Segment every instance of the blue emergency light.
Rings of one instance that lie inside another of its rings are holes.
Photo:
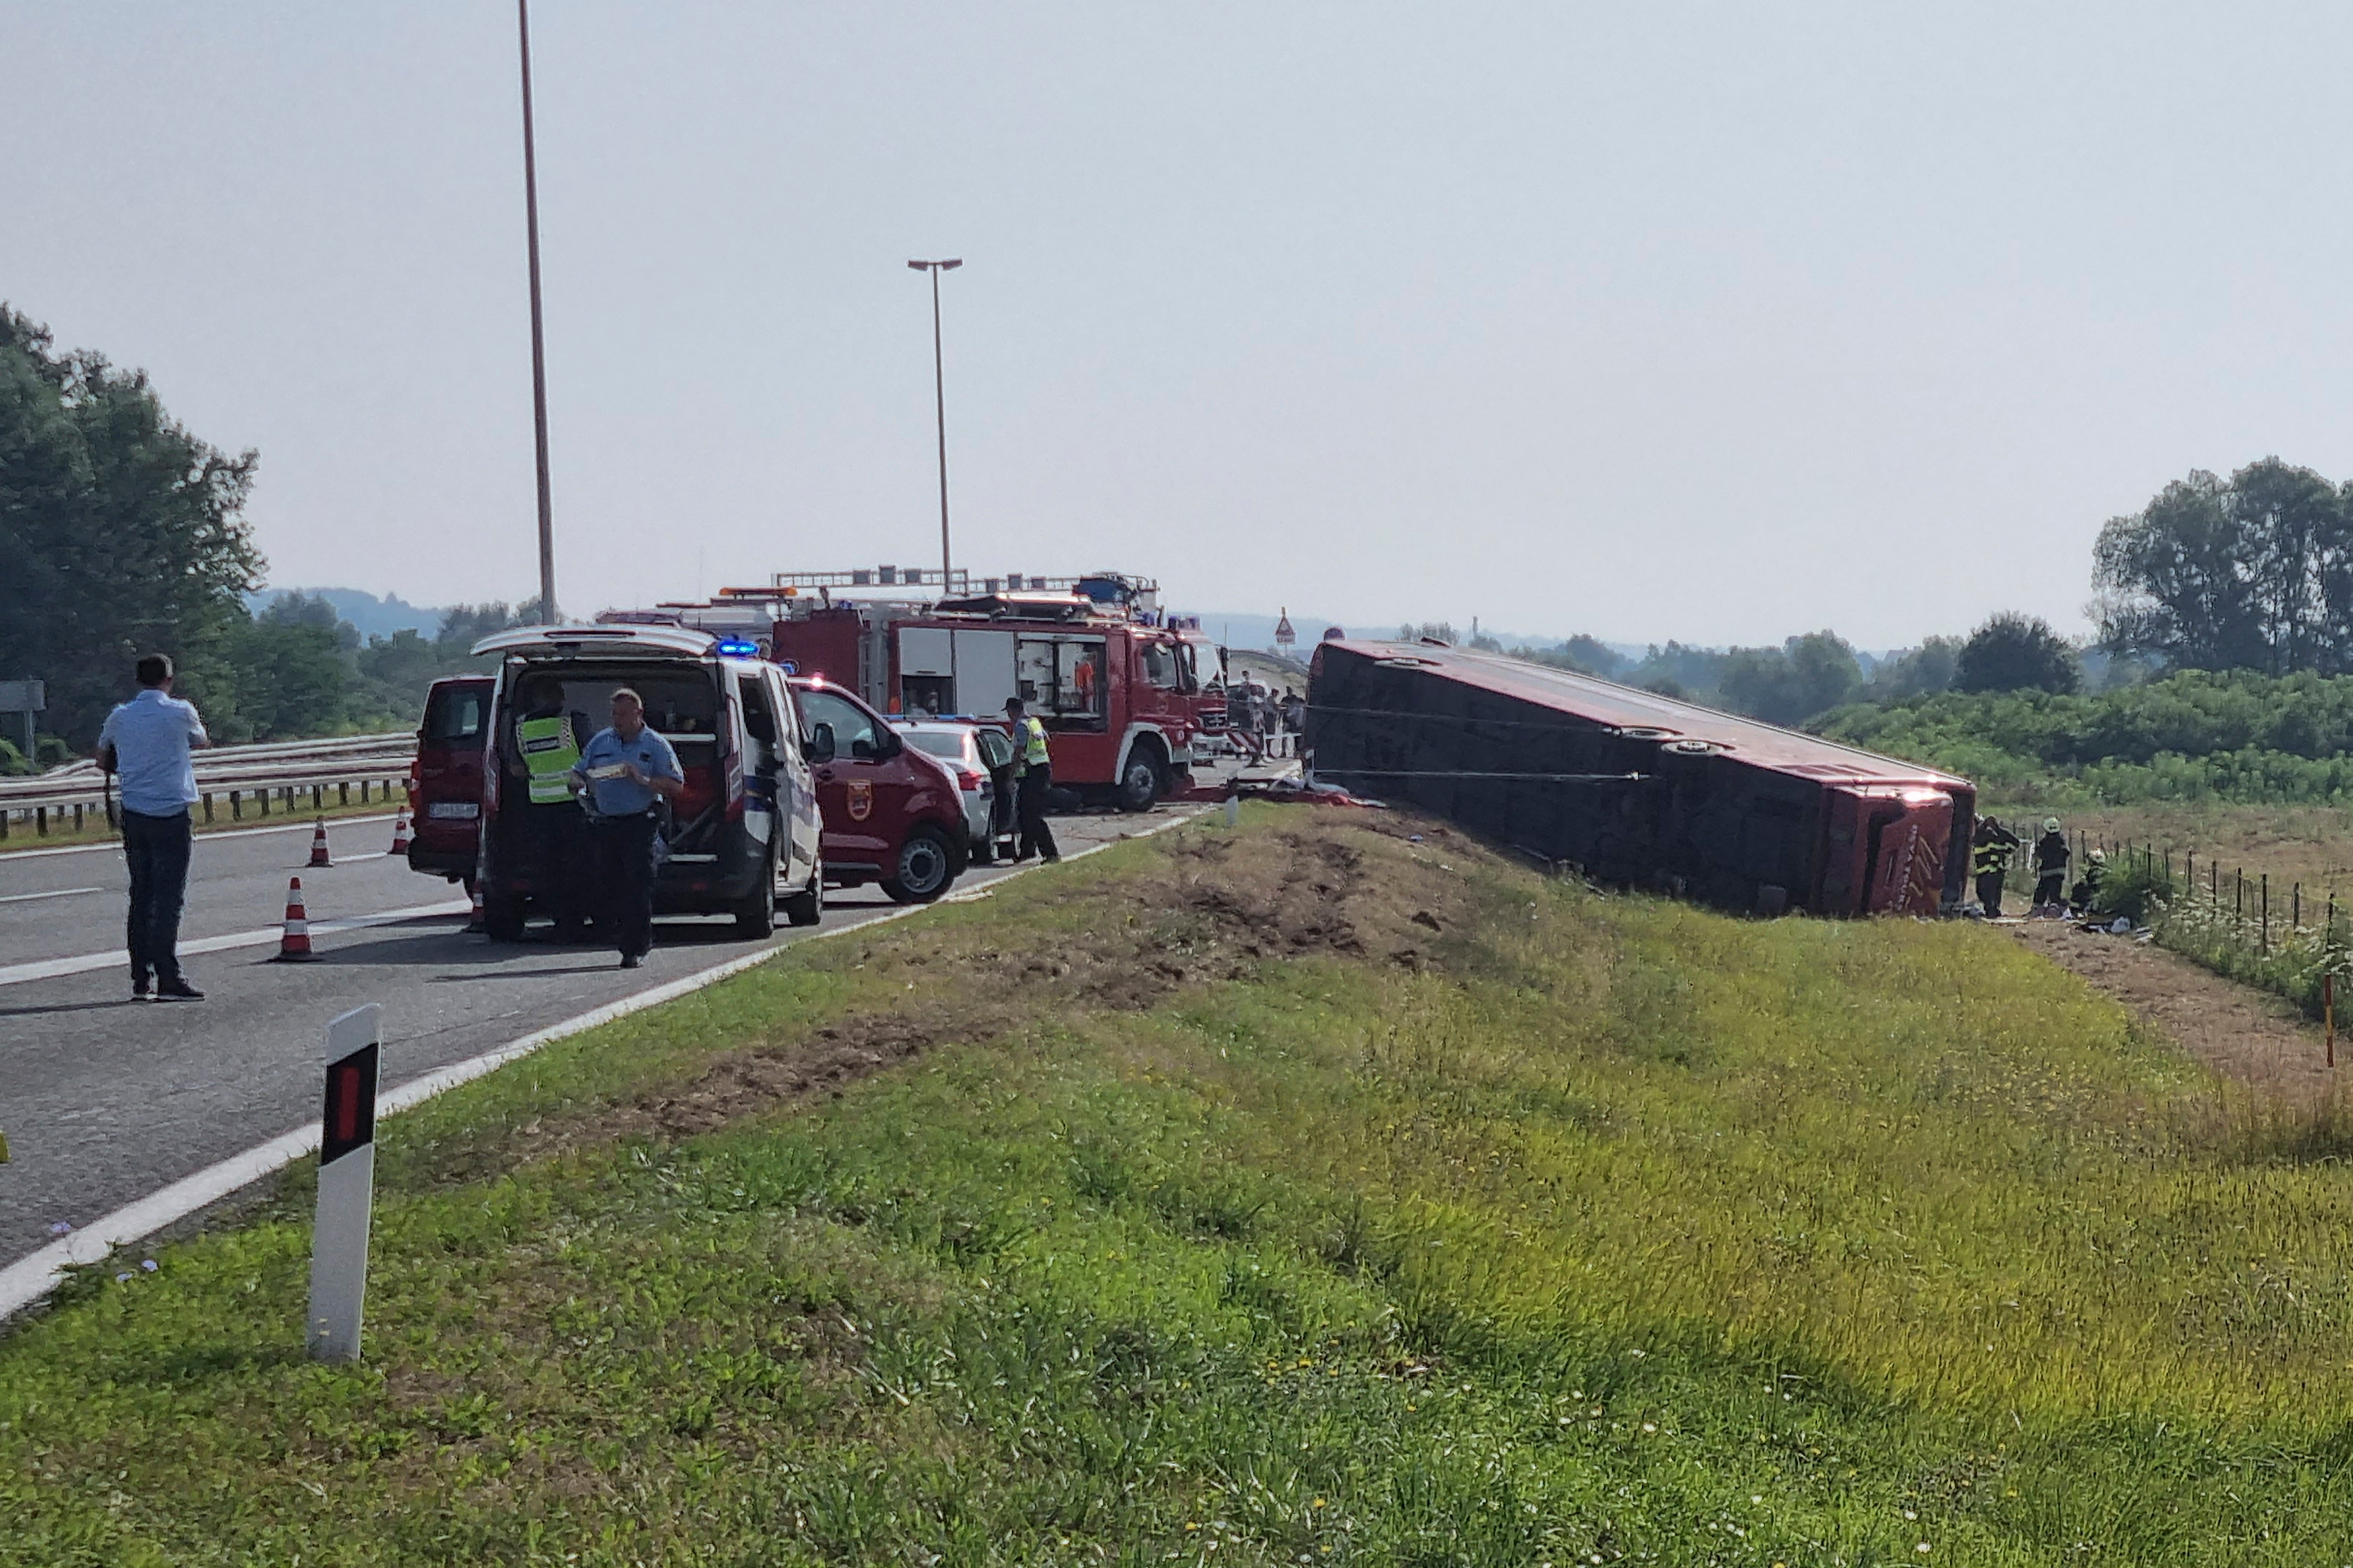
[[[797,664],[793,661],[786,660],[777,662],[783,674],[788,677],[797,674]]]
[[[737,658],[756,658],[759,653],[757,643],[741,639],[720,640],[715,649],[720,656]]]

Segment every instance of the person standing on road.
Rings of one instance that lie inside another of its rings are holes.
[[[1014,772],[1018,789],[1019,834],[1015,861],[1028,860],[1034,853],[1049,864],[1060,861],[1059,849],[1046,817],[1047,799],[1051,787],[1051,768],[1047,732],[1041,720],[1027,715],[1024,702],[1018,696],[1007,699],[1004,709],[1011,726],[1015,750]]]
[[[1978,899],[1987,919],[2001,919],[2001,898],[2010,855],[2020,845],[2020,837],[2002,825],[1997,817],[1978,817],[1973,836],[1973,864]]]
[[[646,725],[642,699],[626,686],[614,691],[610,700],[611,723],[590,739],[572,771],[586,785],[596,811],[588,832],[622,969],[637,969],[651,947],[653,891],[657,868],[658,805],[683,791],[683,773],[670,742]]]
[[[130,895],[126,931],[133,998],[164,1000],[201,1000],[205,994],[184,978],[175,951],[194,841],[190,808],[198,798],[193,771],[191,749],[210,746],[209,738],[195,705],[171,696],[174,664],[163,654],[140,658],[134,669],[142,691],[110,712],[101,728],[96,755],[100,768],[119,780],[123,848],[129,869]]]
[[[2034,911],[2065,913],[2065,882],[2072,853],[2059,819],[2051,816],[2044,820],[2033,851],[2038,879],[2033,899]]]
[[[559,940],[579,941],[587,931],[594,899],[585,883],[590,853],[586,819],[575,795],[572,774],[582,755],[580,737],[586,728],[586,720],[565,711],[563,683],[554,676],[542,673],[527,677],[517,695],[521,716],[514,722],[514,763],[509,770],[526,783],[525,836],[537,864],[538,887],[554,920]]]

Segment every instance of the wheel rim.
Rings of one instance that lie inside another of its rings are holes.
[[[947,858],[935,840],[925,835],[910,840],[902,848],[900,859],[901,882],[912,891],[925,894],[942,883],[947,872]]]
[[[1139,802],[1148,802],[1156,793],[1156,777],[1152,765],[1148,761],[1140,760],[1131,763],[1127,774],[1127,794],[1131,799]]]

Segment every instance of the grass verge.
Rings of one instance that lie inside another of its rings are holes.
[[[290,814],[274,802],[270,817],[261,818],[248,799],[243,820],[230,820],[226,795],[216,799],[215,822],[206,823],[199,813],[193,827],[197,837],[263,827],[307,826],[322,816],[332,824],[343,817],[392,816],[403,804],[400,796],[339,805],[331,798],[322,807],[314,811],[304,798]],[[0,858],[16,852],[118,841],[121,834],[104,824],[102,817],[95,811],[87,814],[83,829],[54,826],[47,836],[37,834],[30,820],[13,821],[7,837],[0,842]]]
[[[2353,1555],[2345,1404],[2353,1391],[2348,1178],[2285,1146],[2257,1161],[2214,1130],[2212,1087],[2107,1004],[1996,932],[1960,924],[1749,922],[1535,878],[1431,826],[1294,809],[1182,829],[897,925],[805,949],[678,1005],[575,1038],[386,1125],[367,1364],[321,1369],[300,1357],[308,1198],[298,1182],[255,1223],[88,1273],[0,1351],[0,1563],[2304,1563]]]

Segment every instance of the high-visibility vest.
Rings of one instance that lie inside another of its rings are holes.
[[[558,804],[573,798],[569,774],[582,755],[567,718],[560,715],[521,721],[516,734],[529,776],[529,802],[534,805]]]
[[[1974,847],[1974,869],[1978,875],[1986,875],[2006,870],[2009,855],[2009,847],[1995,839]]]
[[[1025,773],[1029,767],[1049,765],[1050,760],[1046,729],[1041,721],[1034,716],[1025,716],[1019,728],[1023,738],[1022,770]]]

